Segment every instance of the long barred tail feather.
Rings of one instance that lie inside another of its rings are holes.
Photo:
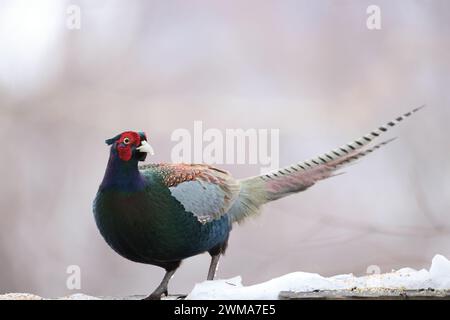
[[[424,107],[422,106],[400,116],[384,125],[357,139],[352,142],[343,145],[339,147],[312,159],[305,161],[299,163],[290,167],[293,170],[297,169],[306,170],[322,164],[326,164],[336,160],[356,153],[360,149],[369,144],[395,126],[399,123]],[[278,174],[282,174],[280,169],[276,171],[265,175],[265,177],[270,178]],[[286,168],[289,172],[289,167],[281,169],[286,171]]]
[[[368,146],[375,140],[402,121],[424,107],[425,106],[421,106],[410,111],[363,136],[353,141],[314,158],[258,176],[240,180],[241,189],[239,197],[235,202],[229,211],[232,221],[241,222],[247,217],[259,213],[261,205],[268,202],[279,199],[291,194],[306,190],[317,182],[324,179],[337,175],[336,170],[340,169],[351,164],[394,140],[395,138],[386,140],[371,147]]]

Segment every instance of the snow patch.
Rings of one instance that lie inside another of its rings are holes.
[[[436,289],[446,289],[450,288],[450,261],[441,255],[437,255],[433,258],[431,267],[429,272]]]
[[[80,293],[76,293],[65,297],[58,298],[57,300],[101,300],[100,298]]]
[[[39,296],[33,294],[27,293],[8,293],[4,294],[0,294],[0,300],[42,300],[43,298]]]
[[[354,288],[363,290],[384,289],[411,290],[426,289],[430,288],[439,290],[450,289],[450,261],[441,255],[437,255],[433,258],[430,270],[423,269],[418,271],[410,268],[404,268],[394,272],[382,274],[376,274],[360,277],[356,277],[351,274],[339,275],[331,277],[323,277],[316,273],[297,272],[291,273],[268,281],[263,283],[244,287],[240,276],[225,280],[207,281],[197,284],[187,298],[192,300],[201,299],[277,299],[280,291],[307,292],[311,292],[317,290],[350,290]]]

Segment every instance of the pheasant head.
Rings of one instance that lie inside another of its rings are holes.
[[[111,145],[111,156],[118,157],[121,161],[127,162],[131,160],[140,161],[144,161],[148,153],[153,156],[154,152],[153,149],[147,141],[146,133],[142,132],[126,131],[116,136],[105,141],[107,145]]]

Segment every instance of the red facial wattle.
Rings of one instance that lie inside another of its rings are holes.
[[[127,146],[122,145],[118,145],[117,148],[118,154],[120,159],[124,161],[128,161],[131,159],[132,155],[132,153],[130,145],[125,145]]]
[[[132,146],[138,147],[141,143],[141,139],[139,134],[135,132],[129,131],[131,132],[124,132],[117,141],[117,146],[116,148],[120,159],[124,161],[128,161],[131,159],[132,155]]]

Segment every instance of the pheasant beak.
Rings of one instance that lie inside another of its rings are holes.
[[[154,155],[154,151],[150,144],[147,141],[143,140],[142,139],[140,147],[135,148],[140,152],[147,153],[151,155]]]

